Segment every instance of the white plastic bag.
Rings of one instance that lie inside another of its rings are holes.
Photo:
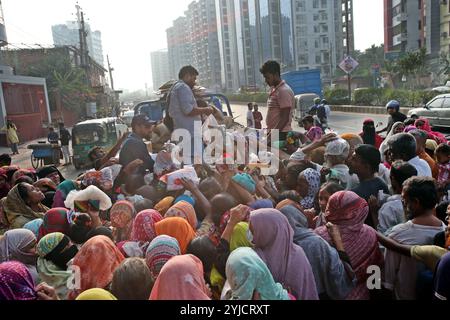
[[[196,184],[199,184],[200,180],[197,175],[195,169],[192,167],[184,167],[186,168],[171,173],[161,178],[162,181],[166,180],[167,187],[167,191],[173,191],[182,190],[184,187],[181,181],[182,178],[186,178],[190,180]]]

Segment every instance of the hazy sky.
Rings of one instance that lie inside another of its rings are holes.
[[[167,47],[165,30],[172,25],[172,21],[183,14],[191,0],[129,0],[125,1],[111,0],[78,0],[92,29],[101,31],[102,35],[104,55],[109,54],[112,65],[115,69],[114,76],[116,89],[143,89],[146,83],[152,85],[150,58],[150,52]],[[32,45],[37,43],[43,46],[48,46],[53,44],[51,25],[57,24],[76,19],[75,0],[2,0],[8,39],[11,44],[23,47],[22,43]],[[383,0],[354,0],[354,9],[356,48],[363,50],[373,44],[383,44]]]

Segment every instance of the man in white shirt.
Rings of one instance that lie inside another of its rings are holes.
[[[409,221],[403,224],[398,225],[392,229],[389,237],[402,244],[409,245],[432,245],[436,234],[445,230],[445,225],[435,215],[434,210],[439,199],[435,182],[432,178],[418,177],[414,177],[407,180],[403,186],[402,199],[407,216]],[[425,265],[409,257],[403,256],[391,250],[386,250],[383,286],[387,289],[393,291],[397,300],[416,300],[416,285],[418,274],[426,269]]]
[[[432,171],[430,167],[427,162],[419,158],[417,154],[417,146],[415,138],[411,134],[407,133],[395,134],[397,135],[392,136],[388,142],[388,153],[389,161],[394,162],[392,161],[402,160],[409,163],[416,168],[419,177],[432,177]]]

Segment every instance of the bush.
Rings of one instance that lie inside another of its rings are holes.
[[[363,106],[370,106],[379,105],[381,102],[383,93],[382,89],[374,88],[365,88],[363,89],[359,89],[354,91],[353,96],[353,103],[354,105]]]
[[[346,105],[350,104],[350,100],[348,96],[348,91],[344,89],[326,89],[324,93],[325,99],[327,100],[330,105]]]

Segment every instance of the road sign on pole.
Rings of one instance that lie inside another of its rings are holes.
[[[344,58],[344,59],[339,65],[339,66],[345,73],[350,74],[359,66],[359,63],[354,59],[350,56],[348,56]]]

